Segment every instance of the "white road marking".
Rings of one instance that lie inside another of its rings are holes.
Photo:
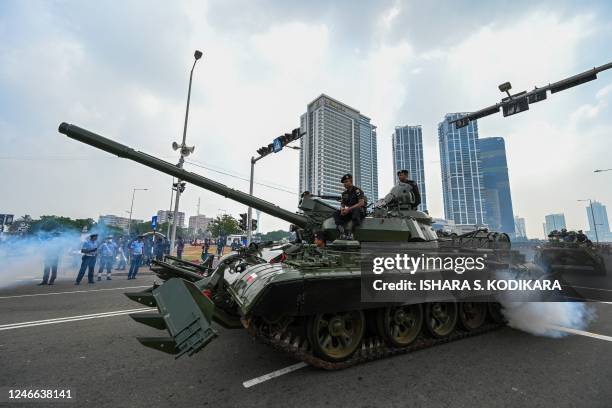
[[[16,329],[36,326],[54,324],[78,321],[124,315],[132,313],[138,313],[157,310],[156,308],[147,308],[141,308],[108,312],[84,315],[58,318],[34,321],[15,323],[0,325],[0,331]]]
[[[28,297],[43,296],[64,294],[81,293],[104,291],[120,290],[125,289],[148,288],[152,285],[144,285],[142,286],[123,287],[115,288],[98,289],[84,290],[80,290],[60,292],[39,293],[35,294],[14,295],[6,296],[0,296],[0,299],[19,298],[24,297]]]
[[[607,336],[580,330],[568,328],[560,326],[550,325],[549,327],[554,330],[561,331],[566,333],[580,335],[584,336],[612,342],[612,336]]]
[[[243,382],[243,387],[248,388],[261,383],[269,380],[297,370],[309,365],[305,362],[302,362],[286,367],[253,379]]]

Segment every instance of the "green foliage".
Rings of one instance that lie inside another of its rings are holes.
[[[95,225],[95,221],[91,218],[85,219],[72,219],[68,217],[49,215],[43,215],[39,220],[33,220],[30,216],[25,216],[20,219],[27,222],[30,226],[28,233],[37,233],[41,231],[45,231],[62,230],[62,231],[71,230],[79,232],[86,226],[89,231]]]
[[[225,214],[221,216],[217,216],[214,220],[209,223],[208,227],[208,231],[211,233],[212,237],[226,236],[228,235],[241,233],[242,231],[239,226],[239,221],[230,215]]]
[[[261,241],[279,241],[290,236],[290,232],[281,230],[274,230],[276,231],[271,231],[264,234],[260,234],[256,235],[260,238]]]

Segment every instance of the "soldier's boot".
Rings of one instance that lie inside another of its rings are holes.
[[[339,234],[339,239],[344,239],[346,237],[346,233],[345,229],[343,225],[337,225],[336,227]]]

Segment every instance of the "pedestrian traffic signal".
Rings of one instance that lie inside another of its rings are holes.
[[[244,231],[247,231],[248,227],[247,229],[248,222],[247,219],[248,217],[246,213],[243,213],[239,215],[241,220],[240,219],[239,225],[240,229]]]
[[[251,231],[256,231],[257,229],[257,221],[258,220],[254,219],[252,220],[251,221]]]

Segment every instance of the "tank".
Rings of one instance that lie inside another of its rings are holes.
[[[500,327],[503,323],[499,305],[492,296],[489,301],[423,301],[419,299],[405,301],[363,302],[362,295],[361,251],[364,247],[390,244],[409,249],[436,251],[440,254],[474,253],[487,254],[489,262],[502,270],[519,265],[521,270],[539,274],[538,268],[530,264],[516,251],[511,250],[509,236],[482,230],[460,236],[438,238],[428,214],[413,209],[402,200],[382,200],[367,216],[355,231],[353,240],[339,239],[332,215],[337,208],[326,199],[303,193],[295,212],[229,187],[76,126],[62,122],[58,131],[73,139],[162,172],[291,223],[298,239],[283,249],[282,255],[269,262],[262,257],[262,252],[273,243],[256,243],[221,257],[216,267],[196,265],[167,255],[163,261],[153,261],[152,267],[162,282],[142,292],[126,293],[130,299],[158,310],[132,315],[132,319],[166,333],[161,336],[137,338],[144,345],[179,357],[197,353],[218,336],[212,321],[227,329],[245,329],[252,335],[295,358],[325,369],[339,369],[363,362],[436,345],[485,332]],[[323,233],[330,243],[322,248],[314,245],[314,236]]]

